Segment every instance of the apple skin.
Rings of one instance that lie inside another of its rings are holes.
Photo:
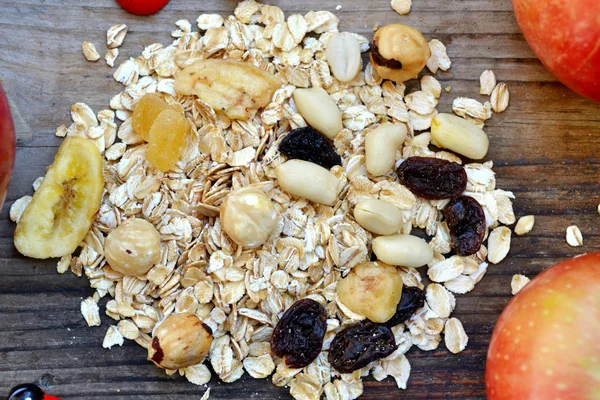
[[[512,299],[501,315],[496,325],[489,347],[486,366],[487,400],[598,400],[600,395],[600,251],[580,256],[564,261],[545,271],[535,278]]]
[[[117,0],[117,3],[126,11],[134,15],[147,16],[155,13],[162,9],[170,0]]]
[[[528,43],[542,62],[561,82],[574,91],[595,101],[600,101],[600,0],[512,0],[513,7],[520,27]]]
[[[2,207],[15,160],[16,142],[13,122],[6,96],[1,85],[0,86],[0,208]]]

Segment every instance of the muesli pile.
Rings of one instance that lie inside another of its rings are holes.
[[[95,113],[82,102],[71,107],[72,125],[58,127],[57,136],[67,136],[46,176],[34,182],[35,194],[18,200],[11,209],[11,218],[18,223],[14,243],[23,254],[37,258],[60,257],[58,273],[86,274],[95,293],[80,305],[88,326],[100,325],[98,301],[109,294],[105,313],[118,322],[108,328],[103,346],[109,348],[130,338],[148,350],[148,359],[171,374],[178,372],[198,386],[212,379],[205,358],[222,381],[234,382],[246,373],[257,379],[270,377],[275,386],[288,386],[294,399],[355,399],[364,392],[361,378],[371,375],[379,381],[393,376],[399,388],[405,389],[411,368],[405,353],[413,346],[430,352],[443,341],[452,354],[461,352],[469,340],[459,319],[451,318],[456,294],[468,293],[483,277],[489,264],[502,261],[510,249],[513,193],[497,189],[491,161],[463,164],[464,159],[482,160],[488,151],[488,139],[482,129],[487,119],[508,107],[509,93],[490,70],[481,75],[481,93],[491,95],[490,103],[462,97],[453,101],[454,116],[436,111],[443,87],[433,75],[421,75],[419,90],[407,94],[403,82],[417,77],[425,66],[434,74],[451,66],[444,44],[435,39],[428,42],[417,30],[400,24],[378,28],[372,44],[362,35],[338,31],[338,18],[327,10],[286,16],[280,8],[247,0],[239,3],[232,16],[199,15],[196,32],[188,20],[177,21],[172,45],[151,44],[137,57],[123,61],[113,76],[126,87],[110,100],[110,109]],[[108,32],[109,62],[114,62],[128,29],[118,24]],[[85,43],[82,50],[90,61],[100,57],[94,46]],[[363,69],[361,55],[370,51],[370,60]]]

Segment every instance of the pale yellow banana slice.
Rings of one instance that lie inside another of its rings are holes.
[[[22,214],[15,231],[14,242],[18,251],[25,256],[41,259],[64,256],[73,252],[88,233],[101,202],[104,184],[102,169],[102,156],[92,141],[78,137],[70,137],[65,139],[60,147],[39,188],[35,193],[31,202]]]
[[[224,112],[229,118],[234,119],[246,120],[252,118],[257,110],[267,105],[270,101],[275,91],[282,86],[282,82],[278,77],[255,66],[251,63],[232,60],[214,59],[199,60],[175,75],[175,89],[178,94],[198,96],[201,100],[211,105],[215,111]]]

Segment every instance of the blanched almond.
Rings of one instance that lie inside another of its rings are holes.
[[[444,148],[449,149],[466,157],[477,160],[484,158],[487,153],[489,145],[489,141],[487,136],[484,131],[471,122],[462,118],[450,114],[440,113],[433,118],[431,126],[431,135],[437,146]]]
[[[391,236],[381,236],[374,239],[372,243],[373,251],[377,257],[377,259],[382,261],[391,265],[411,267],[418,268],[430,262],[433,257],[433,251],[426,241],[418,237],[410,235],[393,235]]]
[[[325,168],[307,161],[292,159],[280,165],[276,168],[276,173],[279,184],[285,191],[293,195],[307,199],[311,201],[328,205],[333,205],[337,198],[340,188],[339,182],[338,178]]]
[[[360,71],[361,67],[361,58],[360,45],[355,37],[351,33],[345,32],[337,32],[332,34],[328,42],[326,52],[327,60],[332,71],[335,77],[342,82],[349,82],[353,80]]]
[[[354,216],[357,222],[364,228],[373,233],[381,235],[390,235],[398,231],[402,222],[402,212],[394,205],[382,200],[374,199],[369,199],[359,202],[354,209]]]
[[[394,165],[396,158],[396,153],[398,149],[402,144],[406,138],[407,134],[407,127],[403,124],[384,123],[372,131],[367,134],[365,141],[366,168],[369,173],[374,176],[380,176],[384,175],[390,171]]]

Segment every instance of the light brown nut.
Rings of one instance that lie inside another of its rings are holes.
[[[104,249],[105,256],[108,263],[113,269],[125,275],[136,276],[140,276],[144,274],[160,261],[160,236],[158,232],[152,224],[142,219],[132,218],[123,223],[109,234],[106,239]]]
[[[429,263],[433,258],[433,251],[426,241],[418,237],[410,235],[394,235],[390,236],[381,236],[372,240],[373,253],[377,256],[377,259],[391,265],[403,266],[417,268]]]
[[[401,271],[395,267],[379,262],[365,262],[354,267],[347,276],[338,283],[337,291],[338,299],[352,311],[366,317],[373,322],[380,323],[387,322],[395,313],[401,297],[403,284]]]
[[[342,82],[349,82],[353,80],[360,71],[361,67],[361,56],[360,45],[355,37],[351,33],[345,32],[334,32],[327,43],[326,55],[328,63],[335,77]]]
[[[373,233],[380,235],[390,235],[395,233],[399,230],[402,223],[402,212],[395,206],[385,201],[376,199],[367,199],[358,203],[354,209],[354,216],[357,222],[364,228]]]
[[[375,33],[370,57],[376,71],[382,78],[391,80],[400,83],[417,77],[419,73],[425,66],[431,54],[429,46],[426,40],[422,34],[414,28],[400,24],[392,24],[381,28]]]
[[[323,88],[317,87],[306,89],[296,89],[293,94],[294,101],[299,112],[308,124],[332,140],[343,128],[342,121],[342,114],[335,102]]]
[[[367,134],[365,141],[365,147],[366,167],[368,172],[374,176],[381,176],[387,174],[393,167],[396,160],[396,154],[398,149],[406,139],[407,133],[407,127],[403,124],[384,123]]]
[[[279,184],[283,190],[293,195],[319,203],[329,205],[333,205],[337,198],[340,188],[340,183],[337,177],[332,173],[326,169],[313,163],[301,160],[294,159],[286,162],[280,165],[276,168],[276,173]]]
[[[471,122],[462,118],[450,114],[440,113],[433,118],[431,125],[431,135],[437,146],[451,150],[466,157],[477,160],[484,158],[487,153],[489,145],[489,141],[487,136],[484,131]]]
[[[252,187],[244,187],[230,192],[221,206],[220,215],[222,227],[225,232],[233,241],[242,246],[251,248],[259,246],[266,242],[269,237],[276,227],[278,220],[278,214],[271,200],[259,189]]]
[[[158,366],[167,369],[178,369],[200,363],[205,357],[210,349],[212,342],[212,330],[195,315],[188,313],[181,313],[179,314],[173,314],[166,318],[155,331],[153,337],[151,344],[148,348],[148,360],[153,362]]]

